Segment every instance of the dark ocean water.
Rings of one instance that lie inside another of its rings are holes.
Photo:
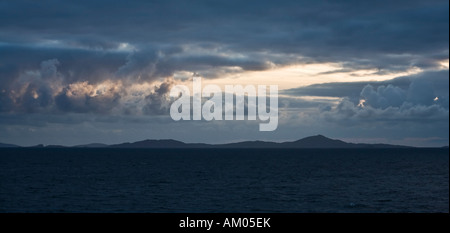
[[[0,212],[445,212],[449,213],[449,149],[310,149],[159,149],[0,149]]]

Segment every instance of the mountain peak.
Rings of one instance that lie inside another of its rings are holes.
[[[323,135],[319,134],[318,135],[306,137],[298,140],[296,142],[300,141],[304,141],[306,140],[310,141],[314,140],[329,141],[327,140],[331,141],[335,141],[335,139],[331,139]]]
[[[313,138],[320,139],[324,139],[333,140],[323,135],[319,134],[318,135],[307,137],[305,138]]]
[[[176,148],[183,147],[187,144],[186,143],[179,141],[171,139],[162,139],[158,140],[150,139],[146,139],[146,140],[134,142],[132,143],[124,143],[110,146],[118,148],[120,147],[127,148]]]
[[[284,143],[286,144],[290,147],[313,148],[342,148],[349,147],[351,144],[341,141],[342,140],[331,139],[319,134],[319,135],[307,137],[304,138],[293,142],[288,143]]]

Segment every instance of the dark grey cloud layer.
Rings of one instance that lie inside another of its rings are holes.
[[[350,68],[359,67],[374,67],[385,70],[403,69],[412,66],[425,67],[436,66],[438,60],[448,58],[449,10],[448,1],[297,1],[235,1],[79,1],[73,2],[37,1],[25,1],[3,2],[0,6],[0,40],[3,60],[16,64],[17,58],[24,67],[57,57],[63,65],[61,69],[85,68],[81,75],[86,79],[95,79],[102,72],[125,74],[134,73],[149,73],[155,76],[169,75],[178,70],[202,71],[214,67],[239,67],[250,70],[268,69],[267,62],[284,65],[293,61],[274,58],[271,54],[304,56],[305,61],[342,62]],[[134,47],[132,54],[113,54],[106,52],[119,48],[122,42]],[[220,56],[234,53],[242,53],[249,56],[244,58]],[[188,49],[193,46],[206,50],[196,53]],[[101,72],[89,66],[89,61],[96,66]]]
[[[448,97],[449,89],[449,70],[443,70],[441,71],[435,71],[423,72],[416,75],[399,77],[390,80],[382,81],[345,82],[335,82],[331,83],[315,84],[298,88],[294,88],[282,91],[283,94],[295,96],[311,96],[334,97],[348,97],[359,98],[361,94],[362,89],[369,85],[376,89],[382,86],[394,86],[404,90],[409,88],[414,83],[415,83],[413,87],[417,89],[429,89],[438,96]],[[431,98],[434,99],[436,95]],[[422,83],[425,86],[421,86]],[[429,96],[423,98],[429,98]]]

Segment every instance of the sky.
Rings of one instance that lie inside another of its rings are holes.
[[[317,134],[350,142],[399,144],[424,147],[449,145],[449,4],[448,0],[370,1],[236,0],[218,1],[214,0],[119,1],[102,0],[76,1],[0,1],[0,142],[27,146],[41,144],[77,145],[96,142],[109,144],[150,139],[173,139],[188,142],[223,143],[247,140],[290,141]],[[190,85],[193,77],[202,77],[202,84],[231,85],[279,85],[279,122],[276,131],[259,132],[259,121],[174,121],[169,114],[170,104],[175,100],[168,95],[172,87],[179,84]]]

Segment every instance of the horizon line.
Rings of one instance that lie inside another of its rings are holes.
[[[81,148],[90,148],[88,147],[80,147],[83,146],[95,144],[100,144],[106,146],[102,148],[108,147],[115,146],[123,144],[130,144],[147,141],[173,141],[180,142],[187,145],[197,144],[211,146],[232,145],[232,144],[256,142],[267,143],[281,144],[286,143],[293,143],[304,139],[316,137],[323,137],[330,140],[338,141],[343,142],[348,144],[359,145],[368,145],[366,146],[375,145],[381,145],[411,148],[442,148],[449,147],[449,145],[433,146],[415,146],[398,144],[394,144],[378,142],[373,143],[359,142],[353,142],[340,139],[336,138],[330,138],[321,134],[315,134],[317,135],[308,136],[301,138],[292,140],[281,141],[255,140],[247,140],[227,142],[218,143],[196,142],[187,142],[171,138],[150,139],[150,138],[134,141],[127,141],[116,143],[111,143],[91,142],[79,144],[72,145],[54,144],[48,144],[40,143],[26,146],[13,143],[0,142],[0,144],[11,145],[15,147],[23,148],[42,147],[46,148],[59,147],[63,147],[72,148],[76,147]],[[9,148],[7,147],[0,147],[1,148]],[[316,148],[321,148],[320,146]]]

